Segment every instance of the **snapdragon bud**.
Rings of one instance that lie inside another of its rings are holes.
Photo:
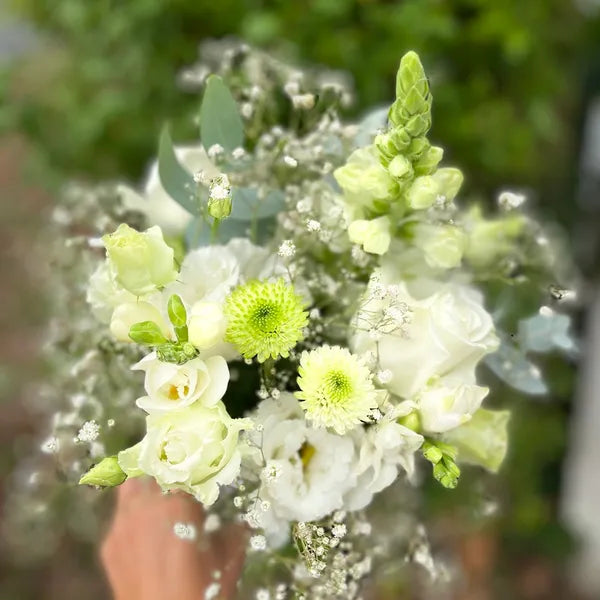
[[[459,191],[464,179],[462,172],[458,168],[445,167],[437,170],[432,176],[438,186],[439,194],[444,196],[448,201],[452,201],[455,198]]]
[[[117,486],[124,482],[127,478],[126,474],[120,467],[116,456],[105,457],[101,462],[94,466],[80,478],[79,485],[87,485],[107,487],[112,487]]]
[[[391,223],[389,218],[384,216],[371,220],[356,220],[349,224],[348,233],[351,242],[362,245],[365,252],[381,255],[385,254],[388,250],[391,242]]]
[[[416,210],[423,210],[431,207],[434,203],[439,193],[439,187],[435,180],[432,176],[422,176],[415,179],[407,194],[407,199],[409,207]]]
[[[414,171],[417,176],[426,175],[430,175],[434,173],[438,165],[442,161],[444,150],[440,147],[434,146],[430,146],[428,150],[422,154],[420,158],[413,164]]]
[[[398,179],[405,179],[410,178],[413,174],[413,168],[411,162],[406,158],[402,155],[397,155],[390,163],[388,166],[388,170],[390,174],[394,177]]]

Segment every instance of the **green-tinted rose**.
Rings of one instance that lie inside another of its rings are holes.
[[[174,250],[165,243],[160,227],[156,226],[150,228],[144,232],[139,232],[125,224],[121,224],[114,233],[107,235],[102,238],[107,251],[110,270],[117,282],[125,289],[137,296],[145,295],[173,281],[178,273],[174,267]]]

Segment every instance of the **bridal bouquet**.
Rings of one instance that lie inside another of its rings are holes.
[[[376,110],[358,125],[342,125],[336,110],[348,100],[344,83],[297,72],[243,47],[225,52],[225,63],[202,65],[185,73],[184,84],[204,90],[199,119],[201,144],[177,148],[165,127],[160,139],[159,156],[143,192],[119,188],[124,223],[90,243],[105,253],[88,283],[88,306],[104,329],[103,355],[126,357],[133,372],[126,391],[137,390],[136,410],[145,418],[144,435],[112,455],[102,456],[101,435],[113,425],[96,418],[81,423],[75,441],[93,448],[80,484],[115,487],[131,477],[152,476],[165,492],[178,490],[191,495],[209,511],[205,527],[216,528],[224,518],[243,520],[252,530],[249,560],[263,561],[267,572],[255,598],[355,598],[385,549],[369,522],[369,506],[388,488],[400,495],[430,474],[444,488],[456,488],[466,464],[497,472],[507,451],[509,411],[494,409],[493,387],[500,380],[532,394],[546,391],[541,371],[530,362],[526,353],[573,349],[566,317],[551,307],[569,293],[553,284],[556,263],[553,236],[520,209],[526,197],[513,191],[500,193],[498,215],[487,217],[480,206],[459,203],[462,171],[443,164],[443,150],[429,141],[433,95],[417,54],[410,52],[401,59],[396,82],[396,99],[388,110]],[[515,299],[524,286],[535,290],[540,303],[523,316]],[[174,534],[193,541],[196,533],[192,524],[177,523]],[[45,450],[57,451],[58,438],[50,438]],[[215,579],[211,597],[217,597],[220,583]]]

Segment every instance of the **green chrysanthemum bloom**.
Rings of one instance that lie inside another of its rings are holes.
[[[295,292],[293,286],[286,284],[282,278],[274,283],[251,281],[236,288],[228,297],[225,304],[225,311],[228,321],[225,339],[234,345],[244,358],[252,358],[256,356],[261,363],[269,358],[288,357],[290,349],[303,339],[303,328],[307,325],[308,314],[303,308],[303,301]]]
[[[350,353],[347,349],[336,346],[331,347],[327,345],[310,352],[303,352],[300,362],[298,384],[301,390],[295,394],[300,399],[302,408],[306,411],[306,415],[316,427],[332,427],[340,436],[369,418],[370,413],[377,407],[377,392],[373,386],[371,374],[360,358]]]

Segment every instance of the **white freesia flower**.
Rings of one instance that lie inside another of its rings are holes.
[[[378,352],[380,369],[391,371],[392,377],[385,387],[397,396],[411,399],[427,385],[431,378],[447,376],[464,383],[475,383],[475,366],[484,356],[497,348],[498,342],[491,317],[484,308],[482,295],[473,287],[457,283],[426,282],[427,284],[412,283],[410,291],[405,283],[396,279],[393,269],[385,265],[371,281],[366,294],[373,298],[368,303],[368,313],[359,313],[354,320],[358,328],[351,337],[350,344],[354,353]],[[403,333],[370,330],[370,322],[375,326],[385,305],[376,298],[376,289],[394,284],[397,302],[404,302],[410,310],[410,319],[403,327]]]
[[[161,361],[156,357],[156,353],[152,352],[131,368],[135,370],[141,370],[145,372],[145,388],[148,395],[140,398],[135,402],[139,407],[150,413],[162,413],[184,408],[196,403],[206,407],[214,407],[224,395],[229,381],[229,372],[227,363],[222,356],[213,356],[204,360],[197,358],[180,365]]]
[[[135,301],[131,302],[127,302],[116,307],[112,314],[110,325],[111,332],[116,339],[123,342],[132,342],[129,333],[131,328],[134,324],[146,321],[151,321],[157,324],[163,334],[166,338],[170,338],[170,329],[157,307],[148,302],[142,301]]]
[[[313,428],[304,420],[302,411],[297,400],[289,393],[282,393],[278,400],[268,399],[260,403],[255,421],[263,426],[262,435],[254,434],[256,445],[261,445],[266,465],[261,474],[261,498],[270,503],[270,508],[264,515],[264,525],[267,534],[273,543],[282,543],[287,538],[289,521],[310,521],[322,518],[331,512],[342,507],[344,495],[355,485],[356,479],[353,472],[356,456],[352,439],[330,433],[326,430]],[[278,473],[275,478],[269,473]]]
[[[158,164],[156,160],[150,167],[142,195],[123,184],[118,189],[126,207],[132,210],[136,210],[145,214],[150,225],[159,225],[167,235],[180,235],[185,229],[193,217],[165,191],[160,181],[158,170]],[[219,171],[210,160],[203,146],[199,145],[196,146],[180,146],[173,148],[180,163],[188,169],[191,174],[201,171],[209,178],[217,175]]]
[[[410,402],[403,402],[383,417],[379,422],[365,430],[360,430],[353,435],[358,449],[358,460],[354,466],[353,471],[357,478],[356,484],[345,496],[344,506],[348,510],[358,510],[368,505],[371,501],[374,495],[392,484],[396,479],[400,468],[404,469],[408,476],[412,476],[414,469],[414,454],[420,447],[424,440],[423,436],[396,422],[398,418],[412,412],[416,406]]]
[[[447,432],[469,421],[474,413],[479,409],[483,400],[489,392],[489,388],[471,384],[454,384],[450,381],[446,382],[439,380],[429,386],[418,395],[418,405],[423,429],[428,432]]]
[[[144,474],[152,476],[164,490],[180,489],[193,495],[205,505],[212,505],[218,497],[220,485],[230,484],[239,473],[241,457],[238,441],[239,431],[252,426],[250,419],[231,419],[222,401],[208,408],[197,402],[183,409],[162,414],[149,414],[146,420],[147,430],[145,437],[135,446],[119,453],[118,458],[119,465],[130,478]]]

